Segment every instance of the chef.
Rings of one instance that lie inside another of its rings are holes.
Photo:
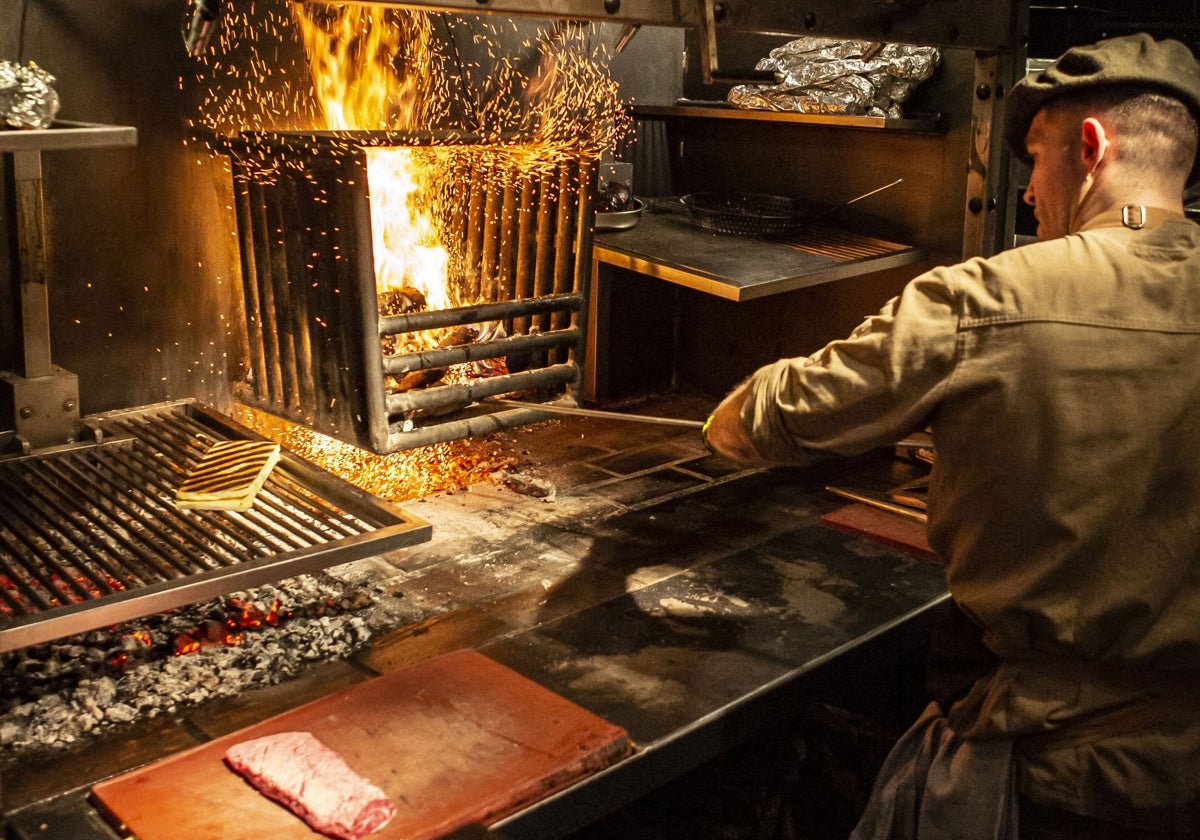
[[[1199,181],[1200,66],[1182,43],[1137,34],[1070,49],[1049,67],[1018,82],[1006,100],[1005,139],[1032,168],[1025,197],[1037,220],[1039,242],[922,274],[850,335],[805,358],[785,359],[760,369],[721,402],[704,427],[711,449],[745,464],[793,464],[866,452],[930,425],[936,449],[929,504],[928,540],[943,560],[953,603],[982,640],[981,677],[932,703],[888,757],[854,838],[1200,838],[1200,228],[1183,215],[1184,188]]]

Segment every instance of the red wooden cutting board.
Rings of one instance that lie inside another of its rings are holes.
[[[926,525],[907,519],[890,512],[859,503],[853,503],[824,515],[819,519],[822,524],[863,537],[870,540],[901,549],[926,560],[937,561],[938,556],[928,543]]]
[[[631,750],[626,732],[475,651],[466,649],[370,680],[203,745],[95,785],[92,790],[96,803],[141,840],[252,840],[320,837],[282,806],[261,795],[222,761],[225,750],[235,743],[282,731],[307,730],[342,756],[350,767],[388,794],[397,808],[395,816],[369,838],[434,839],[470,823],[490,823],[619,760]]]

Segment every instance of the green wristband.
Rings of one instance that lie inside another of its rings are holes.
[[[714,415],[709,415],[702,427],[700,434],[704,447],[711,453],[715,455],[719,454],[710,443],[708,434],[714,418]]]

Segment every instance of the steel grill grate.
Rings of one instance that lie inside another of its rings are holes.
[[[100,431],[100,443],[0,461],[0,647],[8,650],[96,628],[430,539],[430,526],[285,452],[249,512],[181,510],[172,501],[179,482],[214,440],[258,437],[228,419],[188,402],[89,417],[89,425]]]

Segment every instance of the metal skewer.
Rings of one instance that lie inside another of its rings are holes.
[[[831,486],[826,486],[826,490],[841,497],[873,507],[893,513],[898,515],[924,524],[928,524],[928,515],[922,512],[905,506],[890,503],[864,495]]]
[[[487,398],[480,401],[487,404],[494,404],[545,411],[549,413],[558,413],[570,415],[656,424],[698,429],[702,428],[703,421],[664,417],[599,410],[587,409],[555,403],[535,403],[495,398]]]

